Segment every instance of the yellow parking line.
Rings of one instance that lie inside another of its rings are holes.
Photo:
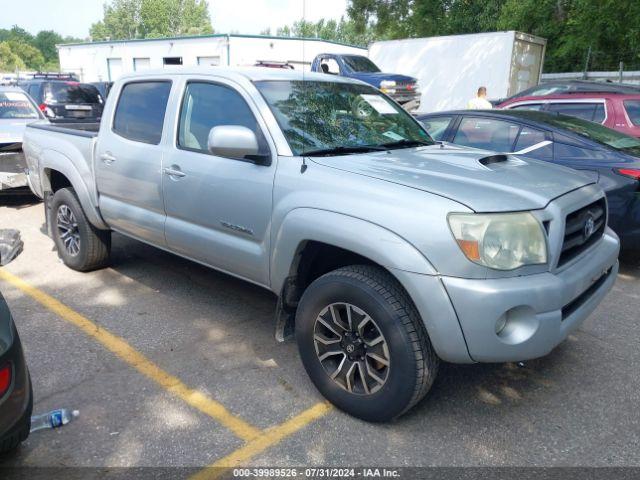
[[[190,480],[211,480],[216,479],[225,473],[228,469],[241,466],[245,462],[269,448],[275,445],[287,437],[295,433],[314,421],[326,415],[332,408],[329,403],[323,402],[315,405],[283,423],[267,429],[258,437],[254,439],[230,454],[224,457],[190,477]]]
[[[72,324],[100,343],[127,363],[168,391],[176,395],[188,404],[211,417],[230,430],[241,439],[247,442],[263,438],[265,433],[229,412],[223,405],[202,393],[187,386],[176,377],[163,370],[131,346],[123,339],[111,333],[37,288],[3,269],[0,269],[0,278],[17,288],[66,321]]]

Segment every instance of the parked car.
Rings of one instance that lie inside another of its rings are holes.
[[[28,192],[27,185],[26,164],[22,150],[22,139],[25,127],[28,123],[45,118],[34,102],[23,90],[17,87],[0,87],[0,194],[10,193],[14,194],[23,190]]]
[[[541,96],[533,96],[521,97],[506,101],[500,104],[497,108],[506,109],[544,111],[563,114],[598,123],[610,128],[635,137],[640,137],[640,93],[635,93],[583,92],[555,94]]]
[[[606,192],[609,206],[609,225],[620,237],[623,249],[630,254],[640,253],[640,140],[588,121],[573,117],[543,112],[512,110],[492,110],[488,111],[462,111],[442,112],[417,116],[435,140],[449,142],[464,146],[508,153],[518,152],[526,156],[573,168],[591,174]]]
[[[109,81],[103,81],[99,82],[93,82],[90,84],[96,87],[102,98],[104,101],[108,96],[109,92],[113,85],[113,82]]]
[[[568,80],[564,81],[559,81],[545,82],[521,91],[514,95],[496,101],[496,105],[521,98],[526,97],[535,97],[567,93],[593,93],[591,92],[602,93],[635,94],[640,94],[640,85],[620,83],[593,81],[591,80]]]
[[[4,299],[0,293],[0,454],[12,451],[29,436],[33,399],[32,387],[19,336],[8,307]]]
[[[104,100],[95,86],[85,83],[80,83],[74,80],[63,80],[49,76],[41,77],[35,75],[34,79],[21,82],[20,86],[35,100],[39,108],[50,121],[66,123],[75,122],[99,122],[102,115]]]
[[[352,78],[363,81],[379,89],[399,103],[408,111],[416,110],[420,105],[421,94],[418,88],[417,79],[409,76],[391,73],[384,73],[368,58],[364,56],[351,54],[319,54],[312,62],[311,71],[316,72]]]
[[[351,79],[284,69],[218,69],[210,71],[186,68],[179,72],[153,71],[124,76],[114,84],[98,134],[43,124],[27,127],[25,149],[34,193],[45,198],[46,219],[60,258],[69,268],[84,271],[108,266],[112,229],[261,286],[278,295],[277,338],[282,339],[294,330],[304,366],[319,391],[340,408],[365,420],[382,421],[397,417],[417,403],[430,390],[441,360],[459,363],[525,360],[548,354],[588,317],[613,285],[618,269],[619,240],[607,224],[606,195],[592,177],[542,162],[434,143],[416,119],[375,88]]]

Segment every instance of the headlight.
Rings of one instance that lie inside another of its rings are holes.
[[[380,90],[384,93],[391,93],[395,92],[396,82],[394,81],[386,80],[382,80],[380,84]]]
[[[461,249],[467,258],[475,263],[499,270],[511,270],[526,265],[543,264],[547,263],[547,252],[545,234],[541,225],[531,213],[523,213],[485,214],[449,214],[448,221],[453,235]]]

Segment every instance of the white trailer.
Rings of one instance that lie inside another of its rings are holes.
[[[546,45],[546,39],[514,31],[485,33],[375,42],[369,47],[369,56],[383,71],[409,75],[418,78],[422,95],[419,112],[429,112],[465,108],[469,100],[474,97],[479,86],[487,87],[489,99],[498,99],[507,97],[539,83]]]
[[[102,81],[116,81],[122,74],[153,68],[206,65],[250,66],[260,62],[286,62],[298,69],[308,69],[313,58],[320,53],[349,53],[366,55],[368,51],[364,48],[312,38],[281,37],[269,36],[229,34],[216,34],[203,36],[95,42],[58,45],[61,71],[77,73],[80,79],[85,82]]]

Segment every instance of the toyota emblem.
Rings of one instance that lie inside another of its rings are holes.
[[[585,221],[583,233],[585,240],[590,238],[593,234],[595,230],[595,222],[593,216],[589,215],[586,221]]]

